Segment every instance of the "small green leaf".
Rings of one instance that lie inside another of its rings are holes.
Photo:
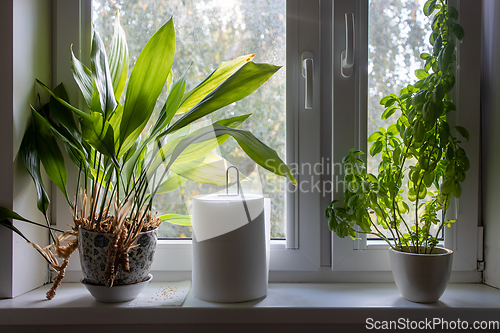
[[[397,109],[395,106],[388,107],[390,108],[385,109],[381,116],[382,121],[383,120],[387,119],[393,115]]]
[[[459,40],[463,40],[464,36],[464,31],[462,26],[457,23],[454,23],[452,28],[455,35]]]
[[[425,128],[423,123],[419,120],[417,120],[413,128],[413,132],[414,140],[418,142],[422,141],[424,137],[425,133]]]
[[[436,7],[436,0],[428,0],[424,5],[423,11],[426,16],[430,16],[433,12]]]
[[[413,97],[412,103],[414,107],[416,107],[425,103],[426,99],[426,90],[421,90],[417,92]]]
[[[420,54],[420,58],[423,60],[425,60],[431,57],[432,56],[428,53],[424,53],[426,52]]]
[[[441,50],[442,44],[442,38],[440,34],[436,39],[433,44],[433,52],[434,56],[437,56]]]
[[[415,70],[415,76],[420,80],[424,80],[422,79],[428,78],[426,77],[430,74],[424,69],[419,69]]]
[[[464,137],[467,141],[468,142],[470,138],[468,131],[463,127],[461,126],[455,126],[454,128],[460,133],[462,137]]]
[[[377,131],[373,133],[368,137],[367,142],[369,142],[369,143],[377,141],[377,139],[381,138],[383,136],[381,132],[379,131]]]

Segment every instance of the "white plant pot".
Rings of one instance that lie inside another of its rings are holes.
[[[445,290],[448,283],[451,271],[453,255],[453,251],[448,249],[436,247],[431,254],[418,254],[406,252],[402,252],[389,249],[392,272],[394,279],[398,289],[404,298],[412,302],[425,303],[430,303],[435,302],[441,297]]]

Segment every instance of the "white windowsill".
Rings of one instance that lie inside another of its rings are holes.
[[[366,319],[370,317],[376,320],[397,320],[402,317],[417,320],[440,318],[447,320],[500,320],[500,290],[480,284],[450,284],[439,302],[432,304],[418,304],[407,301],[401,297],[394,283],[270,283],[267,298],[249,302],[232,304],[210,303],[198,300],[189,293],[183,307],[130,307],[128,303],[108,304],[96,302],[80,283],[63,283],[52,302],[45,300],[45,292],[51,287],[46,285],[14,299],[0,300],[0,332],[3,328],[19,328],[24,325],[50,325],[36,327],[40,329],[56,325],[92,325],[92,332],[105,331],[106,325],[123,325],[131,330],[136,325],[202,325],[296,325],[312,325],[340,326],[349,329],[364,327]],[[155,288],[157,284],[152,284],[147,288]]]

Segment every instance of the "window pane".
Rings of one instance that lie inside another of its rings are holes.
[[[376,131],[381,127],[387,128],[388,124],[395,123],[400,114],[399,110],[387,120],[382,120],[381,115],[385,108],[378,103],[383,97],[392,93],[399,94],[400,90],[409,84],[416,81],[414,71],[422,66],[424,62],[420,58],[420,53],[429,51],[430,45],[428,41],[428,34],[430,19],[423,14],[422,9],[425,0],[369,0],[369,33],[368,66],[368,135]],[[378,167],[381,160],[380,155],[372,157],[367,153],[367,162],[368,172],[378,174]],[[412,226],[415,222],[415,208],[410,204],[410,212],[404,219]],[[407,183],[403,182],[403,186],[407,192]],[[386,231],[386,236],[391,237],[390,233]],[[415,161],[408,161],[414,164]]]
[[[127,35],[130,55],[130,63],[132,67],[147,39],[172,16],[176,30],[176,53],[173,67],[174,79],[179,77],[190,67],[186,91],[192,89],[216,68],[219,63],[246,54],[256,54],[254,61],[258,63],[264,62],[285,66],[285,24],[286,0],[263,0],[253,1],[251,6],[244,0],[170,0],[166,1],[152,0],[93,0],[93,21],[106,46],[109,47],[113,30],[113,21],[116,11],[120,11],[121,23]],[[212,121],[236,115],[252,113],[251,117],[239,128],[250,130],[262,141],[276,150],[281,157],[285,158],[285,69],[283,68],[254,94],[213,114]],[[224,158],[240,169],[243,174],[262,186],[262,192],[270,196],[272,204],[271,233],[272,238],[285,238],[285,180],[261,168],[257,172],[255,163],[247,157],[231,138],[221,148],[221,153]],[[159,214],[173,213],[188,214],[191,199],[194,195],[213,192],[222,189],[215,186],[201,185],[187,181],[178,191],[157,196],[155,204]],[[164,222],[160,229],[160,238],[178,238],[191,237],[191,228],[172,225]],[[156,105],[160,108],[163,104],[165,97]]]

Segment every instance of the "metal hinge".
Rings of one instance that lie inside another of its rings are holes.
[[[484,230],[482,226],[478,226],[477,241],[477,270],[481,272],[484,271],[485,263],[484,264],[483,249],[483,232]]]
[[[481,272],[484,271],[485,265],[484,261],[477,261],[477,271]]]

